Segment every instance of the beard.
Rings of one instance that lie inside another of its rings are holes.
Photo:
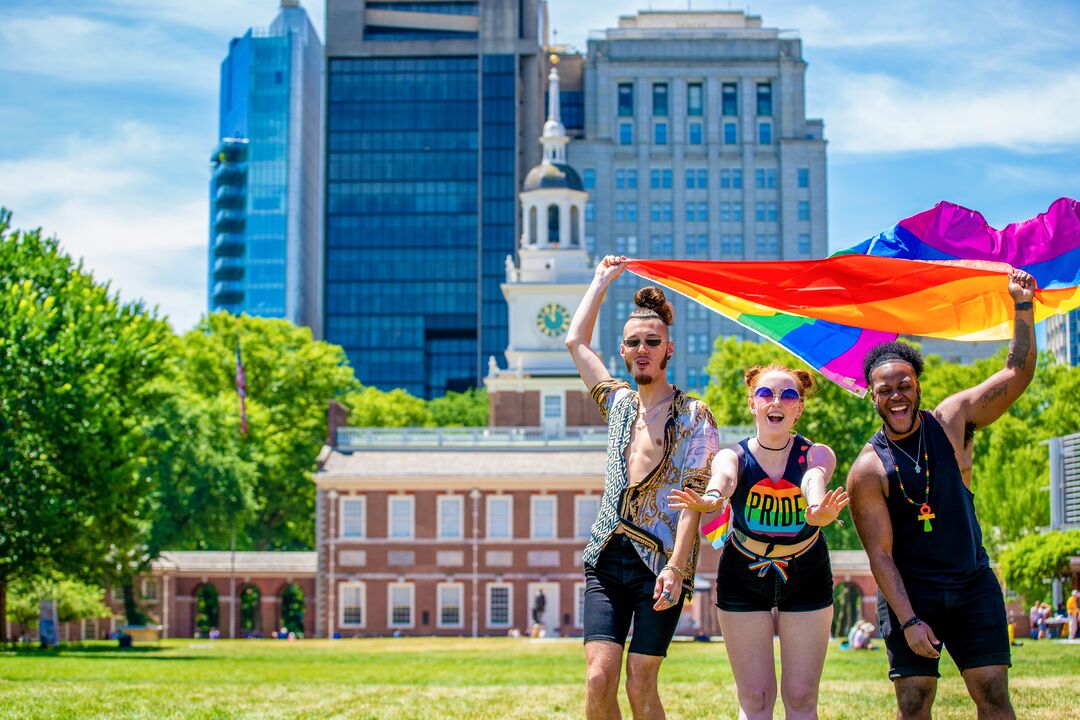
[[[907,435],[914,431],[916,421],[919,417],[919,411],[921,407],[921,388],[917,393],[915,402],[908,427],[904,429],[894,426],[887,414],[881,410],[877,403],[874,404],[875,410],[882,419],[886,427],[896,435]]]
[[[628,371],[632,376],[635,382],[638,386],[651,384],[656,378],[648,374],[635,372],[634,367],[630,360],[624,357],[624,362]],[[662,359],[659,366],[661,371],[665,371],[668,364],[669,356],[665,355]]]

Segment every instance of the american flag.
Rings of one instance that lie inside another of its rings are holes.
[[[247,393],[246,384],[246,378],[241,356],[241,351],[239,341],[237,341],[236,350],[236,370],[235,381],[236,389],[240,399],[240,424],[241,433],[246,435],[248,431],[246,407],[246,397]]]

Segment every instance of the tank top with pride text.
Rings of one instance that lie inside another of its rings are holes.
[[[749,446],[749,437],[739,442],[739,473],[737,487],[731,499],[733,527],[752,539],[771,544],[790,545],[799,543],[813,536],[819,528],[806,524],[804,515],[807,504],[800,487],[807,464],[807,455],[812,443],[797,433],[793,438],[783,476],[775,481],[768,476],[751,452]]]

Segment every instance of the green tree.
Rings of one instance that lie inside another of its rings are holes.
[[[416,397],[401,389],[382,391],[370,385],[346,394],[342,401],[349,410],[349,425],[356,427],[430,427],[436,424],[427,403],[422,399]]]
[[[442,427],[462,426],[469,427],[483,427],[488,425],[489,401],[486,389],[474,388],[461,393],[450,391],[441,397],[435,398],[428,402],[428,406],[435,425]]]
[[[1000,556],[1000,567],[1007,588],[1019,594],[1029,602],[1048,600],[1050,580],[1068,577],[1070,559],[1080,554],[1080,530],[1071,530],[1029,534],[1012,543]]]
[[[211,428],[220,456],[219,477],[212,483],[219,498],[226,498],[226,506],[218,505],[218,515],[234,513],[241,530],[237,535],[237,547],[249,549],[308,549],[314,545],[314,489],[312,478],[316,458],[326,436],[327,403],[359,389],[342,347],[313,340],[310,330],[282,320],[215,313],[181,338],[177,366],[177,381],[192,396],[202,399],[194,408],[214,408]],[[248,434],[241,436],[239,402],[236,390],[236,346],[240,344],[247,385]],[[222,547],[220,533],[215,530],[214,536],[191,537],[193,544]],[[250,491],[250,514],[247,506]]]
[[[155,401],[148,389],[162,368],[169,327],[139,303],[125,303],[62,251],[56,238],[42,238],[40,230],[9,233],[10,212],[0,211],[0,528],[0,617],[4,616],[7,583],[53,570],[81,577],[96,577],[117,545],[124,546],[146,526],[138,511],[147,488],[142,470],[145,440],[140,431]],[[5,630],[0,622],[0,642]]]
[[[24,633],[35,628],[40,612],[40,601],[47,599],[57,600],[57,618],[61,624],[84,619],[109,617],[112,613],[104,601],[105,591],[98,585],[85,583],[68,576],[24,578],[11,585],[11,596],[6,617]]]

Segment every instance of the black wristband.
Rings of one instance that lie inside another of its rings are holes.
[[[1014,307],[1017,310],[1033,310],[1033,303],[1030,301],[1026,301],[1024,302],[1015,303]]]
[[[901,629],[903,631],[914,625],[920,625],[924,623],[917,615],[913,615],[911,618],[902,624]]]

